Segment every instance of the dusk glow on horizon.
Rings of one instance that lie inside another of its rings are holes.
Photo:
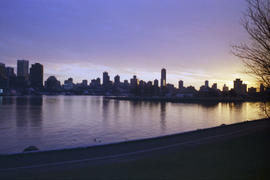
[[[75,82],[80,82],[84,79],[90,80],[102,76],[102,72],[107,71],[112,78],[119,73],[121,81],[128,80],[134,75],[146,81],[160,80],[160,68],[167,68],[167,82],[176,85],[179,80],[183,80],[185,86],[193,85],[198,89],[207,79],[211,84],[217,82],[220,89],[225,83],[232,89],[234,79],[241,78],[249,87],[256,86],[252,79],[243,72],[242,62],[231,54],[231,46],[240,42],[248,41],[247,35],[241,26],[240,21],[247,6],[245,0],[200,0],[194,1],[180,0],[135,0],[131,1],[121,0],[110,1],[96,0],[89,1],[77,0],[27,0],[23,1],[17,0],[12,1],[2,0],[0,7],[0,61],[8,66],[16,67],[17,59],[27,59],[32,64],[38,62],[44,65],[45,79],[53,74],[62,82],[69,77],[73,77]]]

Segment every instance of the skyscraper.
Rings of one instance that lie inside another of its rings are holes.
[[[10,67],[6,67],[6,76],[9,77],[14,77],[15,76],[14,69],[15,68]]]
[[[227,87],[225,83],[223,87],[223,92],[228,92],[229,90],[228,85]]]
[[[3,77],[6,75],[6,69],[5,64],[1,63],[0,64],[0,76]]]
[[[29,61],[25,60],[17,60],[17,76],[20,77],[25,77],[23,78],[28,79],[29,73]]]
[[[242,94],[247,92],[247,84],[243,84],[241,79],[236,79],[234,82],[234,89],[237,94]]]
[[[164,67],[161,71],[161,87],[166,87],[166,70]]]
[[[212,89],[217,90],[217,83],[213,83],[212,88]]]
[[[184,83],[181,79],[178,83],[178,87],[180,90],[184,88],[183,83]]]
[[[117,74],[114,78],[114,83],[115,85],[119,85],[120,83],[120,76],[118,75]]]
[[[207,79],[205,82],[205,88],[209,88],[209,81]]]
[[[154,81],[154,87],[158,87],[158,80],[156,78]]]
[[[42,65],[38,63],[34,63],[36,64],[32,64],[30,70],[30,79],[31,87],[36,88],[42,88],[43,86],[43,65]]]
[[[109,84],[110,78],[108,74],[108,72],[103,72],[103,85],[105,86]]]
[[[260,93],[264,93],[265,88],[263,84],[261,82],[260,87]]]
[[[138,80],[135,74],[131,80],[130,78],[130,84],[132,87],[136,87],[138,84]]]

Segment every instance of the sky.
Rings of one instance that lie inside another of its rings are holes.
[[[233,56],[231,52],[231,46],[248,40],[248,36],[242,27],[240,21],[247,6],[245,0],[107,0],[1,0],[0,5],[0,62],[16,68],[16,59],[28,59],[31,64],[38,62],[44,65],[45,79],[52,74],[62,81],[70,77],[76,82],[80,82],[84,79],[90,80],[102,76],[102,72],[107,71],[112,78],[119,73],[122,81],[136,75],[140,79],[147,81],[156,79],[160,80],[160,71],[163,67],[167,69],[167,82],[176,85],[179,80],[183,80],[185,86],[194,85],[197,89],[203,84],[205,80],[209,80],[210,84],[217,82],[220,89],[224,83],[232,87],[234,78],[242,78],[249,87],[255,85],[250,77],[245,74],[241,60]]]

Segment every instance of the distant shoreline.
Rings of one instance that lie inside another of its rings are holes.
[[[237,98],[229,98],[211,97],[205,97],[187,98],[176,98],[158,97],[133,97],[115,96],[103,96],[107,99],[123,100],[138,101],[157,101],[164,102],[183,103],[201,103],[214,102],[218,103],[219,102],[269,102],[267,101],[263,101],[260,99],[246,99],[235,97]]]
[[[103,97],[106,99],[120,100],[129,101],[144,101],[163,102],[183,103],[206,103],[210,102],[212,103],[225,102],[223,103],[229,102],[227,103],[236,102],[242,103],[245,102],[270,102],[270,100],[257,98],[251,98],[231,97],[199,97],[187,98],[167,97],[151,97],[127,96],[116,96],[96,95],[89,95],[91,94],[83,95],[75,95],[57,94],[44,94],[40,95],[0,95],[0,97],[28,97],[53,96],[94,96]]]

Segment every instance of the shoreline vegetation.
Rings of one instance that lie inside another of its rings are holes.
[[[267,119],[248,121],[227,125],[222,124],[220,126],[171,135],[140,140],[89,147],[47,151],[33,152],[5,155],[0,155],[0,177],[7,179],[13,179],[28,178],[33,179],[37,178],[46,179],[71,177],[77,179],[83,178],[104,179],[112,178],[117,179],[126,179],[131,177],[135,179],[176,179],[188,177],[193,177],[196,179],[231,179],[235,178],[240,179],[267,179],[270,177],[269,154],[270,120]]]

